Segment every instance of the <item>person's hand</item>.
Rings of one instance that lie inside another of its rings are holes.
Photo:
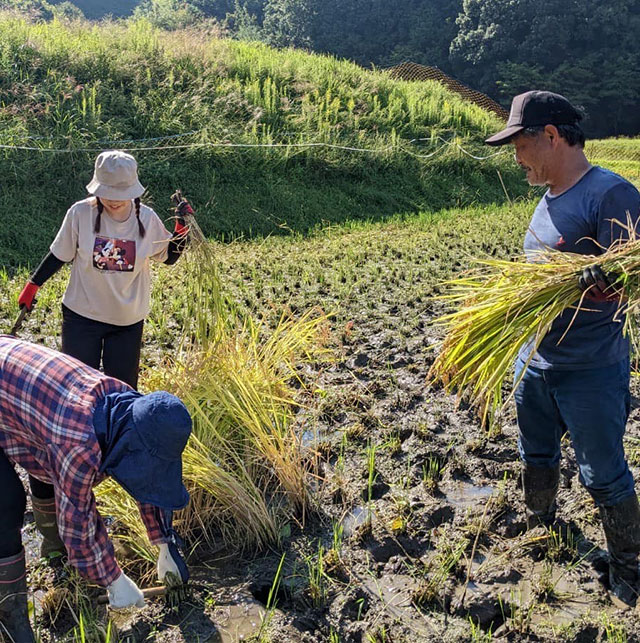
[[[35,296],[39,289],[39,286],[30,281],[28,281],[21,292],[18,299],[18,303],[21,308],[24,307],[26,308],[28,312],[31,312],[35,303]]]
[[[189,574],[187,566],[178,549],[172,542],[159,545],[159,554],[157,564],[158,579],[168,585],[187,583],[189,578]]]
[[[107,592],[110,608],[119,609],[131,607],[145,607],[145,600],[142,592],[133,581],[121,572],[120,576],[112,583],[107,588]]]
[[[185,236],[189,231],[189,227],[186,223],[185,216],[190,215],[194,216],[194,212],[189,203],[186,199],[182,198],[177,205],[175,209],[176,215],[174,231],[175,234]]]
[[[176,206],[175,210],[177,215],[183,218],[187,215],[191,215],[195,216],[195,213],[190,204],[184,196]]]
[[[595,302],[608,302],[620,299],[620,293],[616,291],[613,285],[617,279],[616,275],[604,273],[599,265],[595,264],[585,268],[578,281],[579,288],[585,293],[585,298]]]

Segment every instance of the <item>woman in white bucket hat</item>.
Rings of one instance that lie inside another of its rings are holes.
[[[178,206],[174,232],[170,233],[154,211],[140,202],[144,189],[138,178],[137,163],[133,156],[121,151],[111,150],[100,153],[96,160],[93,178],[86,187],[91,196],[72,205],[68,211],[47,255],[28,281],[19,297],[19,306],[32,310],[39,287],[66,263],[71,263],[70,279],[62,301],[62,351],[96,369],[102,365],[104,373],[137,388],[143,325],[150,308],[150,260],[173,265],[179,257],[186,244],[188,229],[185,225],[184,214],[193,212],[186,201]],[[30,477],[35,522],[45,538],[40,552],[48,556],[65,552],[62,544],[56,536],[57,530],[46,529],[53,507],[55,511],[53,487]]]

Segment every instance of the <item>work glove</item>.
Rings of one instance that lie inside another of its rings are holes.
[[[31,312],[35,303],[35,296],[39,289],[39,286],[30,281],[28,281],[21,292],[18,299],[18,303],[21,308],[24,307],[26,308],[28,312]]]
[[[620,299],[620,294],[614,289],[613,285],[617,279],[617,275],[604,273],[599,265],[595,264],[585,268],[578,281],[579,288],[585,293],[585,298],[595,302],[608,302]]]
[[[188,233],[189,229],[184,218],[188,215],[196,216],[191,206],[187,200],[182,197],[175,209],[176,215],[174,232],[181,235],[184,235]]]
[[[120,576],[112,583],[107,588],[107,593],[110,607],[116,609],[128,608],[135,606],[141,608],[145,606],[145,600],[142,592],[133,581],[122,572]]]
[[[189,572],[186,564],[179,551],[177,545],[173,542],[159,544],[159,554],[157,564],[157,571],[159,580],[167,585],[185,584],[189,578]]]

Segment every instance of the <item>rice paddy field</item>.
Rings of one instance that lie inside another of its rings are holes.
[[[206,530],[183,515],[181,530],[189,535],[192,595],[186,603],[172,608],[158,599],[136,616],[112,616],[112,632],[158,641],[303,641],[636,640],[636,617],[613,612],[600,579],[605,568],[603,536],[593,503],[579,485],[570,447],[566,444],[559,512],[561,532],[525,532],[513,416],[507,412],[500,432],[487,433],[468,409],[458,407],[456,399],[425,384],[440,333],[431,323],[443,308],[433,297],[441,291],[441,281],[467,266],[475,256],[510,256],[524,234],[532,204],[526,201],[510,205],[445,211],[391,222],[330,228],[308,237],[276,238],[211,245],[211,259],[221,279],[216,286],[237,318],[254,319],[253,347],[263,347],[278,334],[297,333],[301,328],[282,329],[282,313],[312,325],[283,352],[296,357],[249,381],[279,387],[279,397],[290,396],[288,416],[280,415],[283,440],[280,449],[291,457],[268,468],[303,472],[303,489],[295,500],[265,506],[266,519],[256,498],[254,511],[230,516],[224,490],[214,489],[215,507],[201,495],[204,475],[220,482],[210,470],[185,471],[201,516],[210,511]],[[202,358],[180,343],[191,283],[203,267],[194,248],[181,264],[156,271],[153,314],[147,323],[142,387],[162,386],[181,393],[197,413],[197,387],[209,387],[209,404],[217,403],[211,383],[189,381],[189,360]],[[90,602],[98,591],[70,578],[56,579],[34,559],[30,579],[37,589],[35,606],[42,640],[105,640],[109,616]],[[21,336],[55,346],[59,327],[59,301],[66,277],[63,273],[45,287],[37,306]],[[0,324],[9,328],[24,274],[2,280]],[[146,579],[144,544],[139,552],[118,527],[133,576]],[[640,462],[640,411],[634,408],[626,438],[631,463]],[[104,513],[130,516],[104,491],[100,494]],[[235,462],[229,470],[240,482],[229,494],[251,493]],[[235,369],[250,368],[255,357],[235,355]],[[36,546],[33,525],[26,525],[25,536]],[[221,363],[204,362],[213,372]],[[200,426],[199,435],[204,444],[207,432]],[[283,492],[271,481],[270,493]],[[85,634],[77,626],[82,617]]]
[[[189,250],[174,267],[155,267],[152,311],[146,323],[141,390],[167,389],[183,397],[194,418],[194,435],[184,455],[184,477],[193,501],[174,521],[185,538],[191,576],[189,597],[181,603],[152,598],[144,610],[118,614],[96,604],[100,592],[63,567],[51,568],[37,559],[39,539],[29,515],[24,529],[34,621],[41,642],[157,641],[163,643],[222,641],[369,643],[436,641],[640,641],[638,616],[616,612],[606,596],[606,551],[595,505],[580,486],[570,444],[564,442],[558,530],[525,530],[513,409],[508,406],[499,426],[487,433],[472,410],[426,380],[444,331],[433,321],[446,311],[443,283],[483,257],[508,258],[517,255],[538,194],[528,189],[509,155],[474,160],[454,144],[483,157],[480,140],[500,123],[435,85],[395,81],[342,61],[187,34],[167,35],[139,23],[102,26],[100,33],[82,24],[32,25],[6,16],[0,20],[4,135],[0,171],[4,208],[0,248],[0,330],[9,331],[18,312],[16,299],[29,273],[48,246],[67,205],[82,195],[93,157],[83,149],[104,139],[163,139],[138,153],[149,200],[170,226],[167,194],[181,186],[194,203],[198,224]],[[142,587],[154,585],[154,557],[130,498],[114,484],[104,483],[96,492],[116,545],[118,559]],[[65,268],[40,290],[36,307],[19,333],[24,339],[59,347],[60,301],[69,275]],[[592,160],[639,181],[638,140],[591,142],[586,151]],[[294,139],[384,150],[373,158],[331,148],[301,151],[291,148],[211,151],[211,142],[280,143]],[[640,391],[633,380],[633,408],[626,438],[627,456],[640,481]],[[185,149],[159,150],[176,130],[198,126]],[[426,156],[445,140],[448,148],[433,160],[414,157],[417,138]],[[51,154],[19,147],[68,149]],[[119,66],[105,52],[118,50]],[[23,223],[22,235],[16,233],[15,216]]]

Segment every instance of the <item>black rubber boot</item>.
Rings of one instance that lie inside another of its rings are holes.
[[[40,556],[49,560],[66,556],[66,549],[59,535],[58,528],[55,499],[38,499],[32,495],[31,498],[34,520],[38,531],[43,537],[40,549]]]
[[[35,643],[35,638],[29,621],[28,612],[25,561],[23,549],[19,554],[0,560],[0,632],[4,637],[5,641],[12,643]]]
[[[638,558],[640,551],[640,506],[636,494],[611,507],[599,507],[606,538],[609,554],[609,568],[610,596],[613,603],[621,609],[627,609],[636,605],[639,587]]]
[[[538,467],[524,462],[522,473],[522,480],[526,510],[527,529],[531,529],[539,525],[549,527],[555,522],[556,506],[556,497],[559,486],[560,474],[560,464],[550,467]]]

